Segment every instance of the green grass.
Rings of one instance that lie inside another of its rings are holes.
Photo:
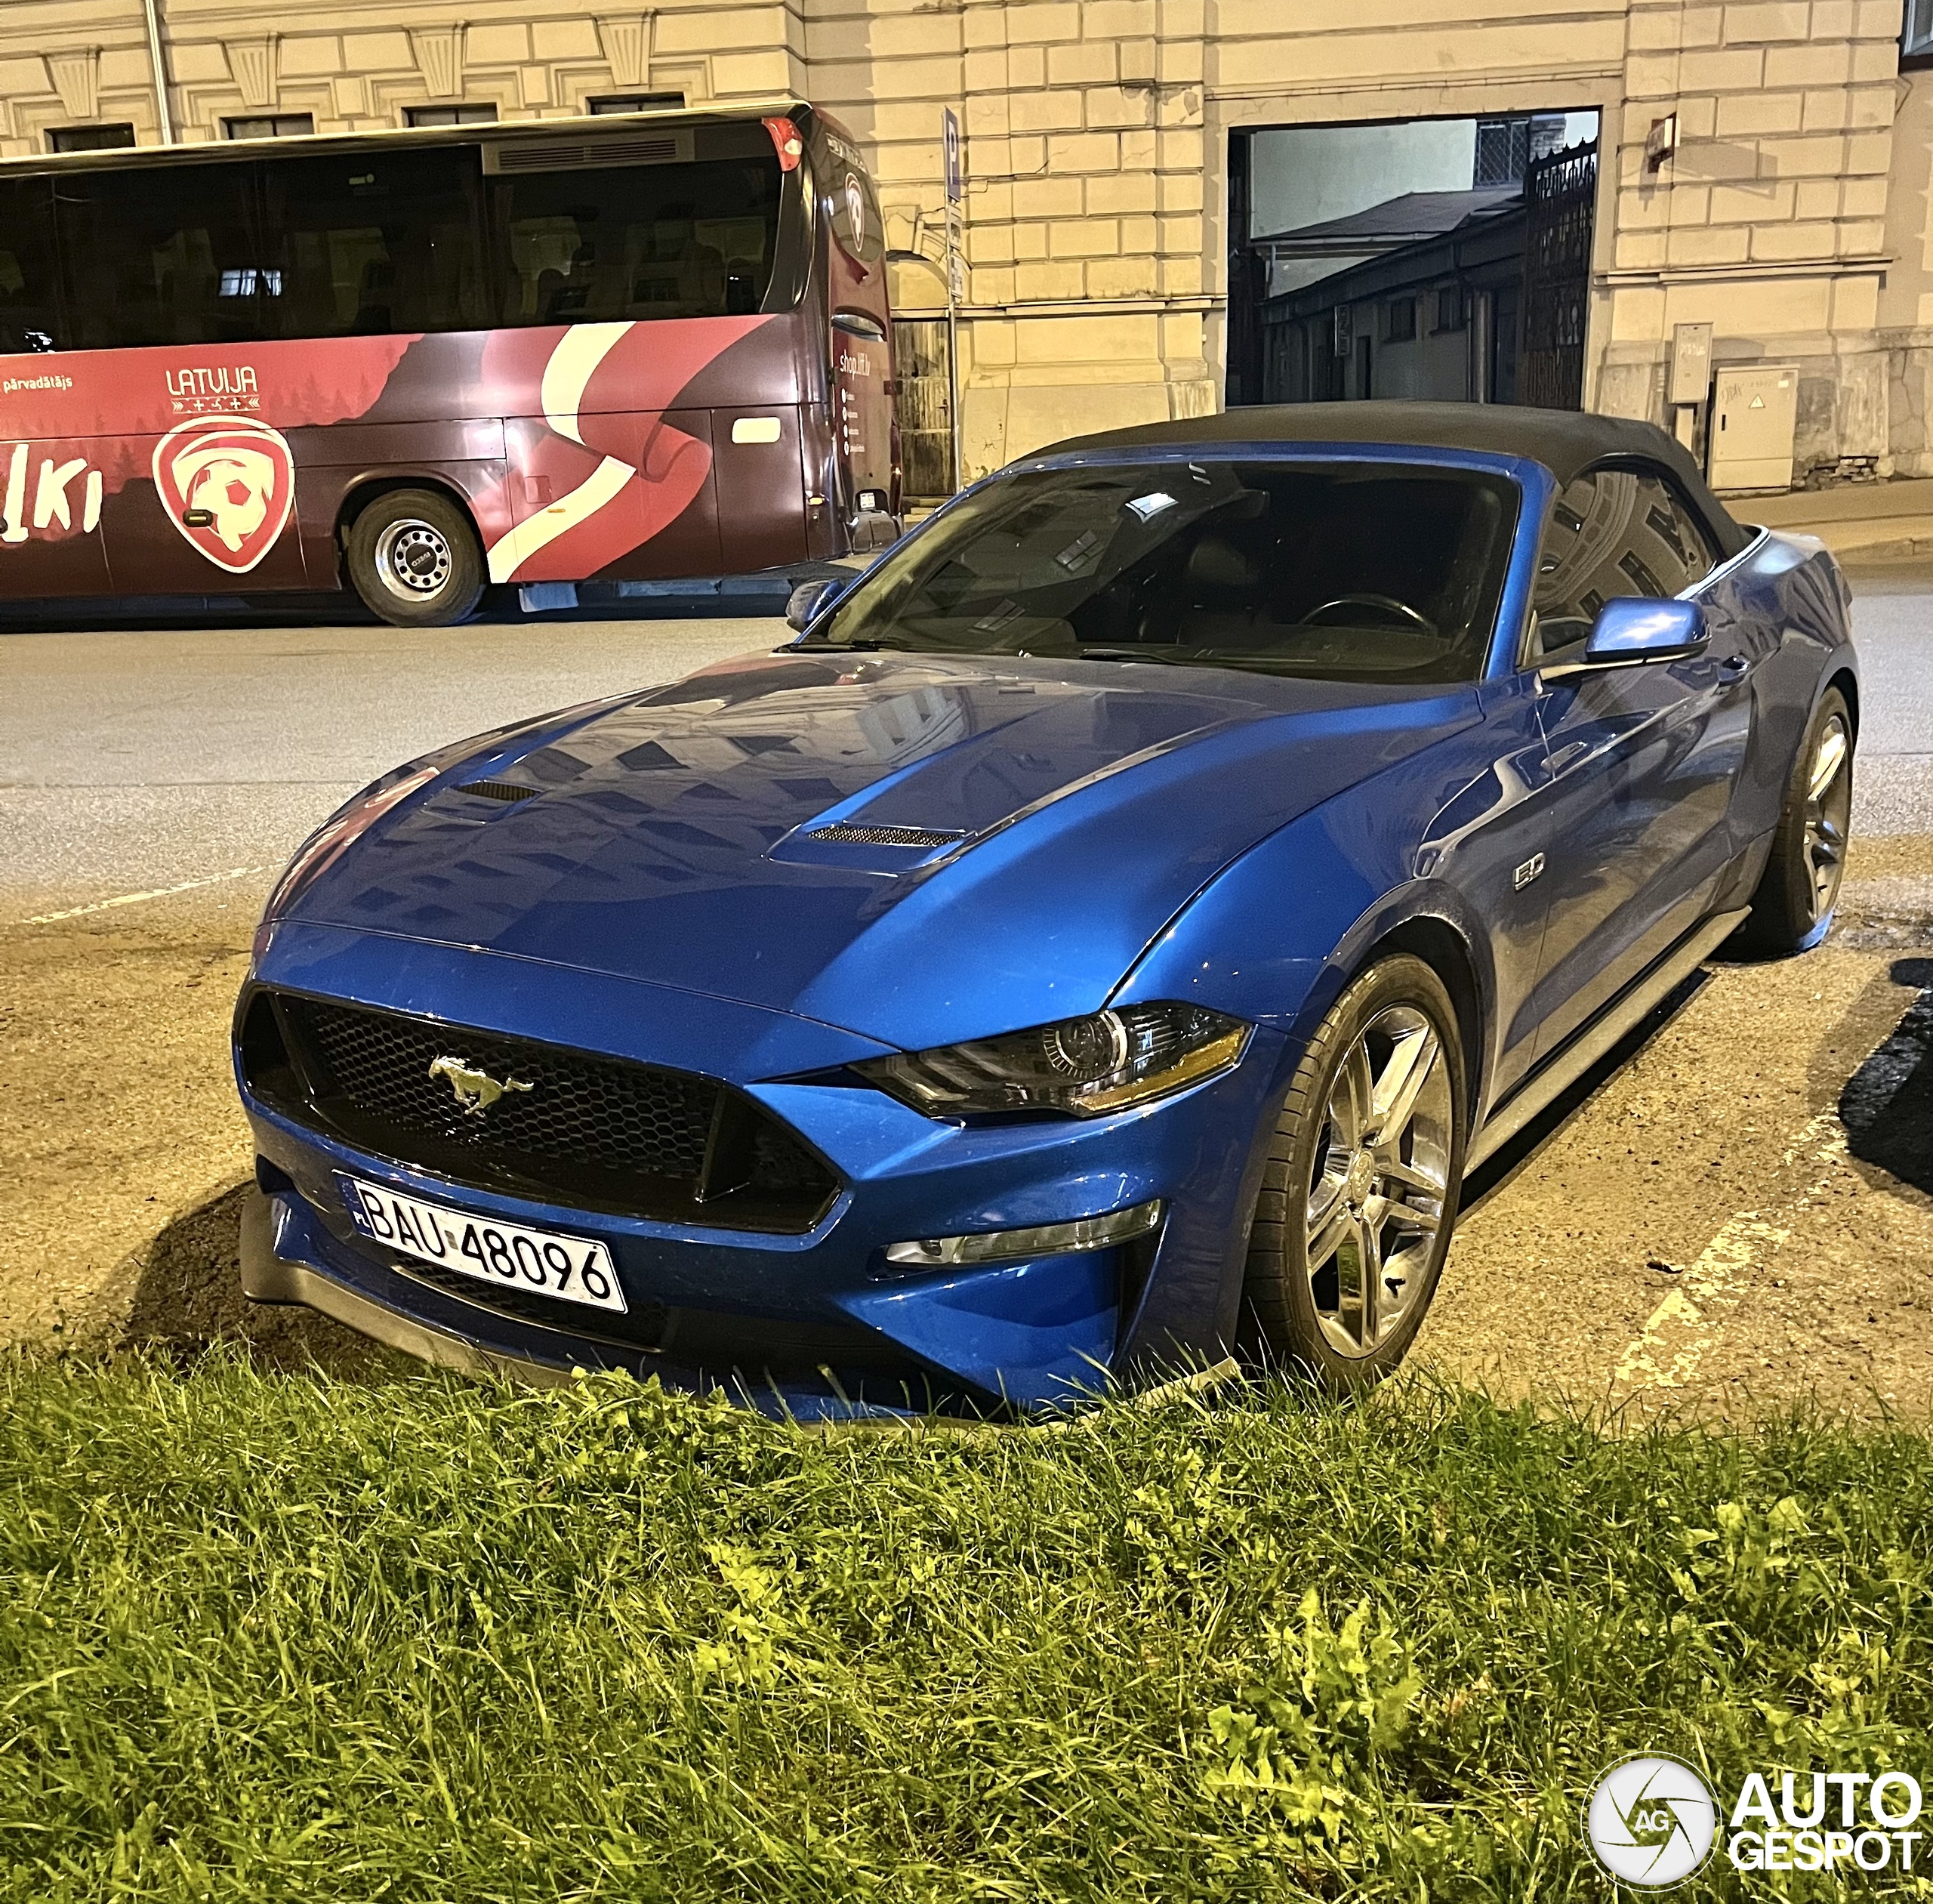
[[[1737,1435],[1649,1430],[1622,1436],[1416,1384],[1349,1409],[1280,1387],[1221,1404],[1111,1411],[1065,1433],[808,1433],[611,1380],[536,1396],[424,1377],[368,1387],[264,1374],[220,1359],[190,1369],[29,1361],[0,1369],[0,1897],[24,1899],[957,1899],[1601,1898],[1577,1816],[1594,1776],[1627,1751],[1674,1749],[1729,1781],[1761,1767],[1905,1767],[1933,1782],[1932,1462],[1925,1434],[1789,1419]],[[1842,1882],[1759,1878],[1753,1896],[1839,1896]],[[1729,1875],[1679,1895],[1745,1895]]]

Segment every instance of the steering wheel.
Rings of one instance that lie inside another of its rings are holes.
[[[1388,595],[1373,593],[1349,594],[1330,599],[1308,612],[1300,619],[1299,625],[1324,625],[1332,611],[1355,606],[1364,606],[1376,609],[1398,622],[1410,623],[1433,638],[1439,634],[1436,626],[1414,608]]]

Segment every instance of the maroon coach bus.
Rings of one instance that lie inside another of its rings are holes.
[[[899,493],[883,229],[873,187],[852,139],[809,105],[760,106],[66,156],[0,163],[0,600],[355,588],[376,613],[401,625],[446,624],[470,614],[484,586],[715,576],[837,557],[879,546],[896,533]]]

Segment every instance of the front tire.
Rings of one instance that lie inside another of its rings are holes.
[[[381,619],[399,626],[442,626],[466,621],[475,611],[486,580],[482,551],[467,514],[446,495],[430,490],[399,489],[378,496],[354,519],[346,538],[347,566],[352,584],[366,606]]]
[[[1817,944],[1830,927],[1843,875],[1852,795],[1854,733],[1848,705],[1836,687],[1824,695],[1796,757],[1769,857],[1741,937],[1750,950],[1772,956],[1792,955]]]
[[[1374,964],[1346,988],[1309,1042],[1281,1105],[1272,1136],[1250,1234],[1244,1292],[1247,1346],[1262,1359],[1298,1366],[1336,1390],[1364,1387],[1392,1372],[1413,1342],[1438,1281],[1455,1220],[1469,1119],[1464,1061],[1454,1004],[1437,973],[1417,958],[1399,954]]]

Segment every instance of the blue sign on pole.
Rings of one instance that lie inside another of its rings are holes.
[[[951,108],[942,108],[942,143],[945,199],[949,204],[959,204],[963,197],[960,130],[958,118]]]

